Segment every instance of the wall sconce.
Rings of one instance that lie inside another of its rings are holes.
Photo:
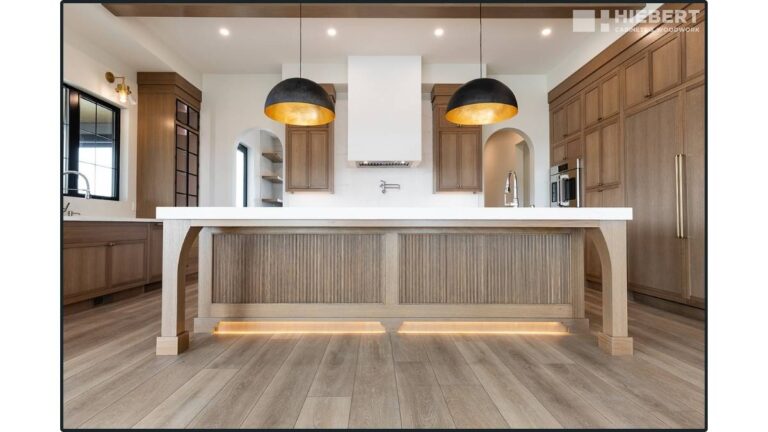
[[[136,104],[135,99],[131,95],[132,93],[130,87],[125,83],[126,77],[120,77],[116,76],[111,72],[106,72],[105,76],[106,80],[110,83],[115,83],[116,80],[120,80],[115,89],[118,95],[118,99],[121,103],[125,103],[130,100],[130,104]]]

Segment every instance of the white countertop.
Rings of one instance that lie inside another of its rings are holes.
[[[564,221],[573,220],[577,221],[594,220],[632,220],[632,208],[553,208],[547,207],[527,208],[466,208],[426,207],[422,208],[404,207],[286,207],[279,208],[269,207],[236,208],[232,207],[158,207],[156,212],[159,219],[218,220],[390,220],[424,220],[447,221],[464,220],[468,221],[519,220]]]
[[[162,222],[161,219],[122,217],[98,216],[64,216],[63,219],[66,222],[138,222],[143,223]]]

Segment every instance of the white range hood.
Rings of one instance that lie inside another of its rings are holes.
[[[401,167],[417,165],[421,161],[422,139],[421,130],[422,118],[421,81],[422,68],[420,56],[349,56],[348,61],[348,160],[354,162],[360,167]]]

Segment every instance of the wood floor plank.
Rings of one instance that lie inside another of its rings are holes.
[[[455,344],[460,351],[509,426],[513,428],[558,428],[563,427],[531,392],[527,389],[498,357],[477,336],[454,336]]]
[[[468,429],[503,428],[509,428],[509,426],[500,413],[498,409],[481,385],[440,385],[452,418],[457,428]]]
[[[136,343],[126,345],[124,349],[86,369],[65,379],[63,385],[64,389],[63,396],[63,401],[67,402],[78,396],[84,392],[127,368],[131,368],[136,363],[140,361],[150,354],[154,354],[156,342],[156,338],[153,336]]]
[[[272,381],[244,421],[242,428],[289,428],[295,425],[308,392],[330,339],[328,335],[307,334],[303,336],[277,373]]]
[[[698,412],[691,410],[685,410],[683,411],[655,411],[651,413],[659,418],[668,428],[691,429],[703,429],[705,425],[704,417]]]
[[[340,334],[332,336],[311,387],[309,393],[310,397],[352,397],[354,382],[360,342],[360,335],[352,334]]]
[[[295,427],[301,429],[345,429],[348,427],[351,402],[351,397],[308,397],[305,402],[302,408],[297,421]]]
[[[600,413],[612,422],[613,427],[648,428],[664,428],[665,424],[639,405],[623,395],[620,391],[578,364],[550,364],[544,366],[547,370],[564,382]]]
[[[153,376],[161,372],[178,359],[170,356],[157,356],[153,351],[130,368],[127,368],[108,379],[89,389],[73,399],[65,403],[63,407],[64,428],[75,428],[80,427],[86,421],[121,398]]]
[[[199,372],[161,403],[133,427],[140,428],[184,428],[214,396],[238,371],[234,369],[204,369]]]
[[[373,428],[401,428],[401,421],[392,350],[389,334],[361,335],[350,414],[349,427],[354,429]]]
[[[485,337],[484,340],[499,358],[509,369],[537,398],[558,421],[565,428],[601,428],[613,426],[610,421],[564,383],[546,370],[543,365],[532,363],[525,352],[525,348],[517,340],[526,336],[520,335],[501,337]]]
[[[423,337],[430,364],[435,374],[437,381],[441,386],[448,385],[478,385],[479,383],[474,373],[454,343],[450,335],[440,335],[426,336]]]
[[[227,384],[206,406],[189,425],[191,428],[230,429],[240,427],[251,410],[284,363],[301,336],[294,334],[289,335],[273,335],[252,358],[237,373]]]
[[[265,343],[270,339],[271,335],[243,335],[237,340],[227,349],[210,363],[206,368],[213,369],[239,369],[254,357],[262,348]]]
[[[192,334],[192,343],[197,349],[187,351],[179,356],[179,360],[165,368],[162,373],[156,374],[121,398],[102,410],[82,426],[89,428],[130,428],[198,373],[203,368],[237,339],[237,337],[205,334]]]
[[[395,367],[402,424],[403,428],[456,428],[441,389],[428,362],[418,362],[396,361]]]

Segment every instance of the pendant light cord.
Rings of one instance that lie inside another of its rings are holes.
[[[483,33],[482,10],[482,1],[479,4],[479,25],[480,35],[479,33],[480,59],[479,65],[480,71],[480,77],[483,78],[483,63],[482,65],[483,57]]]
[[[303,28],[302,23],[302,3],[299,3],[299,28],[300,32],[299,51],[299,78],[302,78],[302,41],[303,43],[302,32]]]

